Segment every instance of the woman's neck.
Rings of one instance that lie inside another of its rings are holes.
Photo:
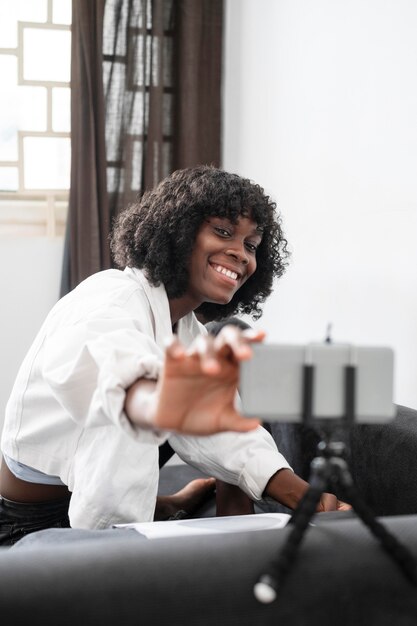
[[[171,320],[172,327],[176,326],[178,321],[200,306],[194,302],[193,303],[189,297],[183,296],[184,297],[169,299],[169,304]]]

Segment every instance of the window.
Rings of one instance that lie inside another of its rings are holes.
[[[63,233],[67,207],[70,173],[70,108],[71,0],[0,0],[0,74],[2,78],[2,97],[0,101],[0,232],[23,232],[29,234],[44,234],[55,236]]]

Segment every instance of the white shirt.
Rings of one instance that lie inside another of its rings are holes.
[[[168,300],[164,287],[152,287],[140,270],[127,268],[123,271],[109,270],[93,275],[57,303],[44,322],[20,369],[7,406],[1,445],[2,451],[15,460],[50,475],[59,476],[72,493],[69,512],[71,526],[81,528],[105,528],[115,523],[153,520],[158,481],[158,447],[169,435],[135,427],[124,413],[125,390],[137,379],[143,377],[156,379],[161,368],[165,341],[173,335]],[[278,470],[289,466],[266,431],[260,428],[247,434],[223,433],[206,437],[170,436],[170,444],[185,461],[210,475],[240,486],[252,499],[260,499],[270,477]],[[178,338],[187,347],[204,328],[192,313],[179,320],[177,327]]]

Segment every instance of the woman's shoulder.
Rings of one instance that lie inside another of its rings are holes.
[[[149,302],[143,285],[134,273],[113,269],[109,269],[94,274],[84,280],[74,289],[57,303],[53,308],[49,316],[49,321],[58,319],[61,323],[65,322],[71,324],[78,323],[82,320],[98,317],[113,317],[119,310],[119,315],[132,313],[146,310],[150,308]]]
[[[88,277],[79,284],[68,296],[80,299],[91,297],[107,299],[118,300],[123,300],[130,297],[132,293],[138,292],[139,293],[146,292],[146,287],[147,281],[143,273],[139,270],[131,268],[125,268],[124,270],[114,269],[103,270]]]

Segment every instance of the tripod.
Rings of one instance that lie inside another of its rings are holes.
[[[314,375],[314,366],[308,364],[304,369],[303,404],[303,420],[305,424],[311,425],[313,421],[321,426],[321,440],[317,448],[317,454],[311,464],[310,486],[294,513],[291,521],[293,526],[286,543],[277,558],[271,561],[267,572],[262,575],[254,587],[254,596],[262,603],[269,603],[274,601],[285,580],[297,555],[297,551],[301,543],[310,521],[315,513],[322,493],[328,489],[340,494],[343,499],[351,503],[353,510],[379,541],[385,550],[401,569],[406,577],[412,584],[417,585],[417,569],[415,560],[409,550],[379,522],[356,490],[345,456],[345,444],[336,437],[337,431],[336,424],[346,431],[346,426],[354,422],[355,370],[354,366],[345,366],[345,415],[337,420],[312,418],[312,406]]]

